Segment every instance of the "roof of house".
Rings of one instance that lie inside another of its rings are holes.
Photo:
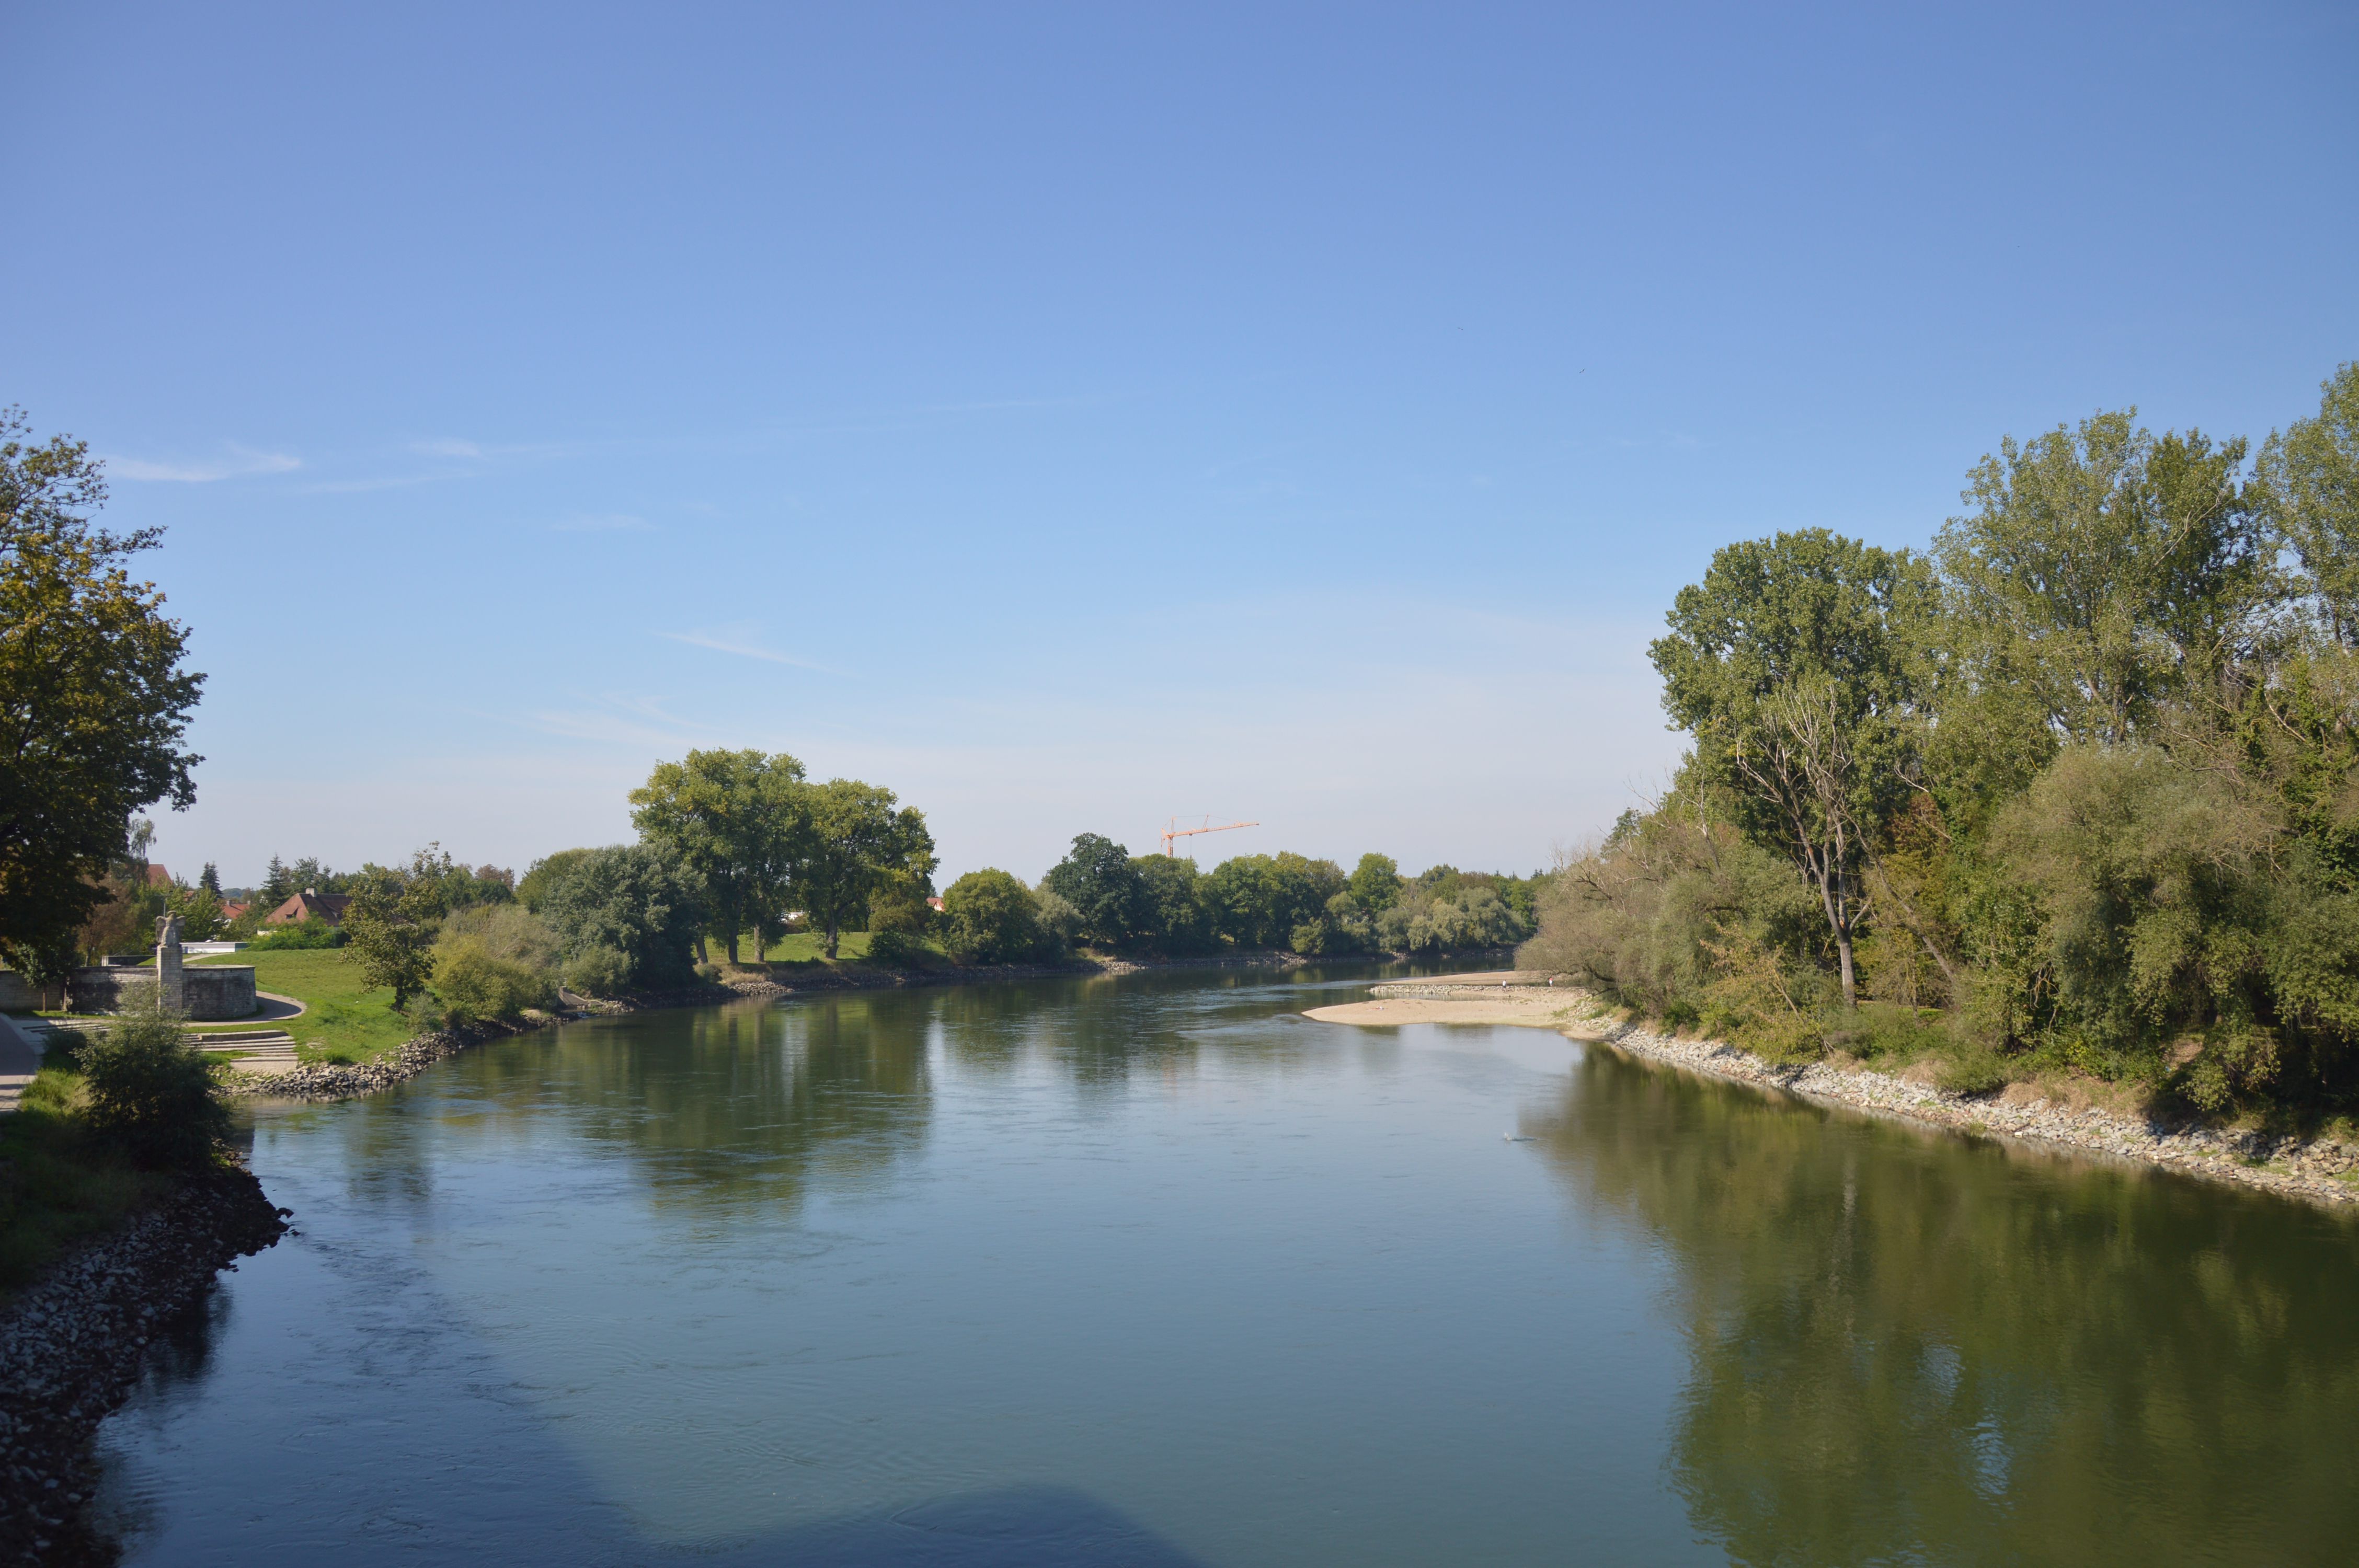
[[[172,885],[172,879],[167,868],[160,863],[149,862],[146,870],[146,880],[148,886],[168,887]]]
[[[276,925],[291,924],[311,917],[318,917],[332,925],[340,924],[351,899],[349,895],[320,893],[308,890],[291,896],[265,917],[265,924]]]

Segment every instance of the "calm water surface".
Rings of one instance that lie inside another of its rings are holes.
[[[1365,983],[1332,970],[1324,978],[1198,974],[849,996],[586,1022],[470,1053],[375,1099],[257,1115],[254,1165],[302,1232],[243,1266],[104,1435],[107,1513],[141,1564],[1177,1564],[2345,1563],[2359,1531],[2359,1251],[2350,1225],[2279,1201],[2006,1145],[1931,1137],[1654,1069],[1531,1029],[1325,1027],[1296,1015]]]

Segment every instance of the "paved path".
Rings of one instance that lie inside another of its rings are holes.
[[[16,1110],[23,1089],[38,1070],[41,1055],[40,1050],[15,1021],[5,1014],[0,1014],[0,1113]]]

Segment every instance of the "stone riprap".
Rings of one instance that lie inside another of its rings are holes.
[[[191,1181],[170,1199],[61,1260],[0,1312],[0,1562],[113,1562],[110,1545],[89,1533],[82,1514],[98,1477],[90,1444],[100,1421],[122,1402],[141,1376],[151,1343],[201,1305],[221,1270],[275,1243],[286,1228],[285,1211],[275,1209],[252,1174],[233,1168]]]

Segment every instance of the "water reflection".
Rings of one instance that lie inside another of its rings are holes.
[[[1599,1049],[1585,1054],[1560,1101],[1526,1125],[1581,1202],[1622,1213],[1660,1241],[1675,1266],[1673,1295],[1691,1357],[1666,1462],[1694,1520],[1741,1563],[2337,1561],[2359,1523],[2351,1458],[2359,1438],[2359,1248],[2338,1218],[2178,1180],[1798,1108],[1767,1110],[1754,1092],[1658,1071]]]

